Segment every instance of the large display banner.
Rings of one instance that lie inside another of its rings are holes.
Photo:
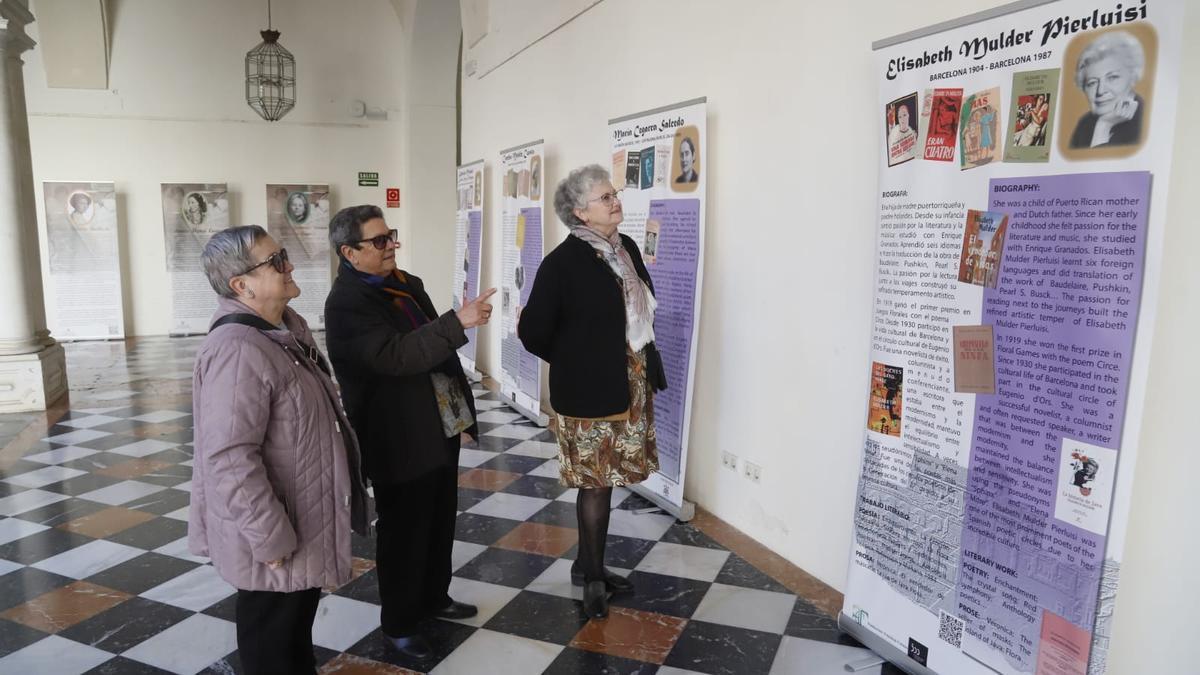
[[[536,422],[545,426],[549,419],[540,411],[540,391],[542,361],[525,350],[517,335],[518,318],[522,307],[526,304],[543,255],[544,171],[544,140],[539,140],[500,152],[502,214],[501,219],[501,250],[502,258],[500,300],[502,311],[501,332],[501,391],[512,407]]]
[[[202,334],[207,332],[216,304],[217,297],[203,272],[201,264],[201,254],[210,237],[217,232],[230,226],[229,204],[226,184],[163,183],[161,187],[167,270],[170,280],[172,307],[170,335]]]
[[[267,230],[280,245],[288,251],[289,260],[294,267],[292,274],[294,280],[301,290],[301,296],[291,301],[290,306],[304,317],[312,330],[324,330],[324,303],[331,287],[331,254],[328,229],[331,210],[328,184],[268,184],[266,188],[267,204]]]
[[[457,170],[457,205],[455,231],[455,261],[452,304],[456,311],[462,307],[467,300],[477,297],[480,291],[482,240],[482,218],[484,206],[483,186],[484,170],[484,160],[479,160],[466,165],[459,166]],[[478,328],[471,328],[466,331],[468,343],[459,348],[458,352],[464,368],[473,379],[480,379],[475,367]]]
[[[655,288],[657,305],[654,324],[655,342],[662,356],[669,388],[654,394],[654,410],[660,470],[637,487],[679,508],[682,504],[698,331],[704,247],[706,184],[706,99],[702,98],[609,120],[609,138],[614,186],[619,190],[625,218],[619,229],[638,243]]]
[[[1132,0],[1123,4],[1065,0],[1049,3],[1024,2],[876,46],[879,84],[879,205],[873,330],[863,426],[862,464],[842,625],[911,673],[1103,674],[1125,538],[1158,289],[1178,87],[1183,3],[1179,0]]]
[[[59,340],[119,339],[124,337],[124,326],[115,185],[111,182],[47,182],[43,184],[49,263],[49,273],[45,297],[49,330]]]

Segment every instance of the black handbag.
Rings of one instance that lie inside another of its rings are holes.
[[[655,344],[652,342],[645,347],[646,359],[646,372],[648,383],[654,391],[660,391],[668,389],[668,385],[662,361],[661,355],[657,349]]]

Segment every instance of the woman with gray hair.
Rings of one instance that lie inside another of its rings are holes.
[[[209,557],[220,576],[237,588],[236,617],[239,658],[246,673],[316,673],[311,632],[322,587],[339,587],[352,579],[350,531],[366,534],[368,520],[366,495],[357,442],[341,405],[325,359],[315,345],[304,318],[286,305],[301,293],[292,278],[287,253],[259,226],[231,227],[212,236],[202,254],[203,271],[220,298],[209,333],[197,352],[193,379],[194,457],[188,540],[192,553]]]
[[[1076,64],[1075,82],[1087,98],[1090,109],[1077,123],[1070,139],[1070,148],[1092,148],[1139,144],[1145,101],[1133,90],[1143,75],[1145,64],[1144,50],[1137,38],[1127,31],[1118,30],[1103,33],[1084,48]]]
[[[654,341],[653,319],[656,305],[652,282],[634,240],[617,232],[623,217],[621,202],[607,171],[595,164],[574,170],[557,187],[554,199],[555,210],[571,234],[542,261],[518,325],[518,334],[526,349],[550,364],[549,383],[559,449],[560,477],[566,486],[578,488],[577,509],[579,552],[571,573],[573,583],[584,586],[584,612],[591,618],[606,618],[609,592],[629,592],[634,588],[628,580],[605,569],[604,558],[612,488],[641,482],[658,468],[652,399],[654,390],[667,386]]]

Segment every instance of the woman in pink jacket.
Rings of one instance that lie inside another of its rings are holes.
[[[305,321],[286,304],[301,293],[291,276],[287,253],[259,226],[243,226],[220,231],[207,244],[202,257],[205,274],[220,297],[213,324],[196,357],[193,394],[195,450],[188,540],[192,553],[210,557],[218,573],[237,589],[236,618],[240,660],[246,673],[315,673],[312,627],[322,587],[339,587],[351,579],[350,533],[367,531],[367,502],[358,446],[330,377],[326,360],[315,346]]]

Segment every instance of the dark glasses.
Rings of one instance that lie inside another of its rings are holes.
[[[363,243],[370,242],[375,249],[380,250],[386,249],[389,242],[395,244],[398,240],[398,231],[395,229],[390,229],[387,234],[382,234],[371,238],[355,241],[355,245]]]
[[[285,248],[281,248],[280,250],[272,254],[265,260],[245,270],[242,275],[248,274],[258,268],[269,264],[277,273],[284,273],[289,260],[287,252]]]

